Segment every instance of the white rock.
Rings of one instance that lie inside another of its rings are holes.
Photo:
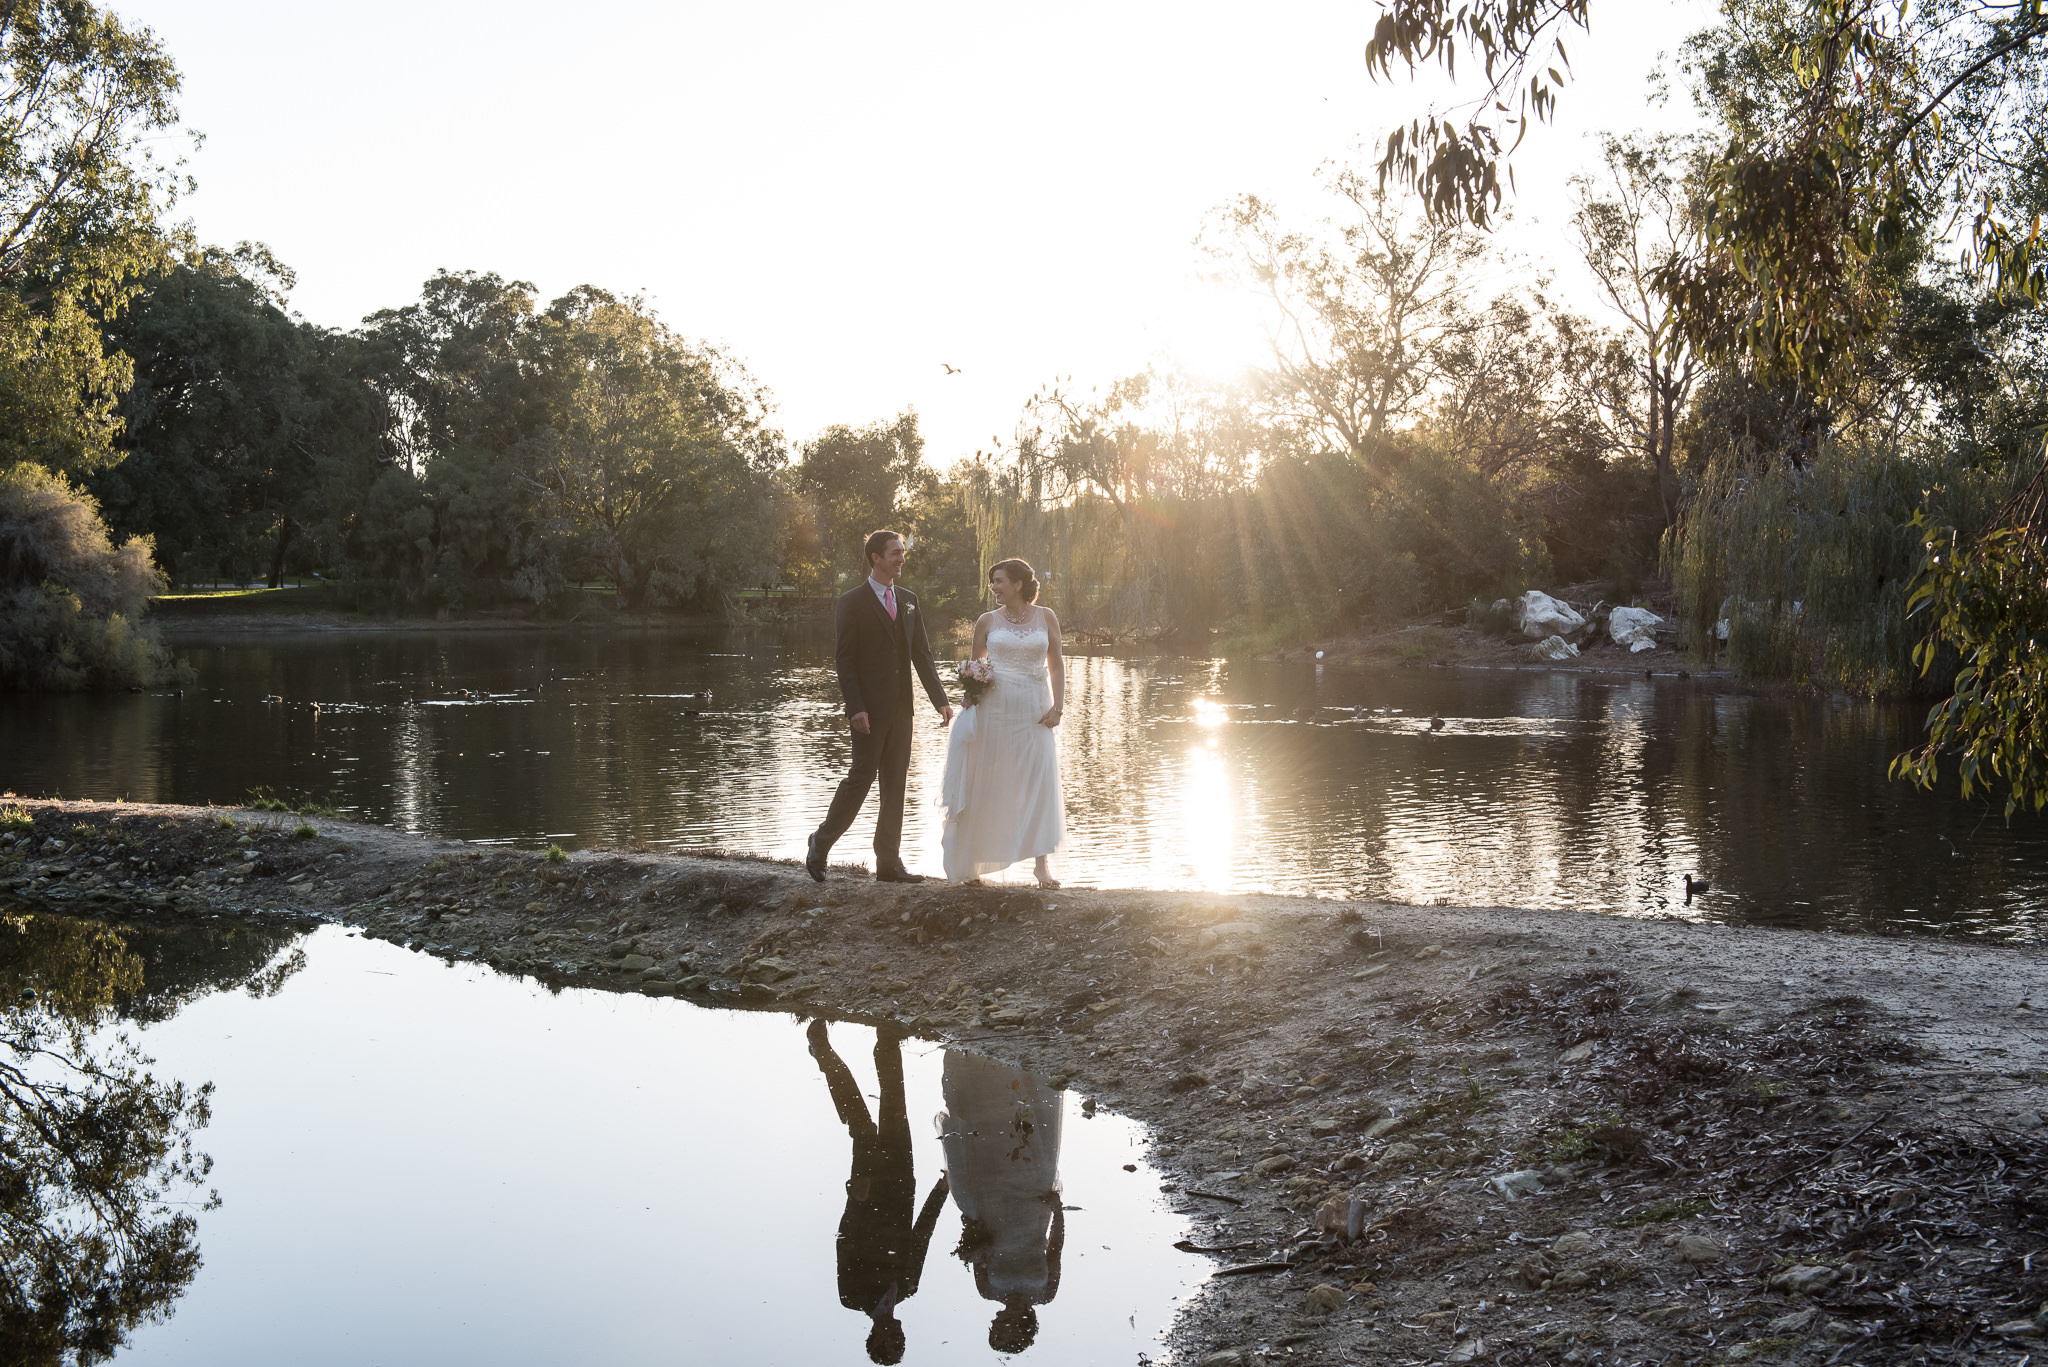
[[[1489,1183],[1498,1193],[1511,1200],[1518,1199],[1524,1195],[1541,1192],[1541,1173],[1537,1170],[1523,1170],[1495,1176]]]
[[[1577,646],[1564,640],[1562,636],[1552,635],[1531,647],[1532,652],[1537,658],[1558,661],[1577,657],[1580,653]]]
[[[1615,643],[1628,647],[1633,654],[1655,649],[1655,629],[1663,623],[1660,617],[1646,609],[1630,607],[1616,607],[1608,617],[1608,631]]]
[[[1517,600],[1514,611],[1516,627],[1530,640],[1541,640],[1545,637],[1571,635],[1583,630],[1587,619],[1567,604],[1537,590],[1530,590]]]

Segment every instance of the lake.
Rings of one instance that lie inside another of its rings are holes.
[[[1924,707],[1747,695],[1677,678],[1429,669],[1347,672],[1312,665],[1099,655],[1072,659],[1063,745],[1070,836],[1060,874],[1085,885],[1268,891],[1448,904],[1497,904],[1808,926],[2040,935],[2048,905],[2048,823],[1888,782],[1886,762],[1916,739]],[[621,635],[493,632],[304,633],[180,641],[199,678],[183,695],[11,698],[0,714],[0,785],[26,795],[241,804],[256,789],[326,798],[346,814],[422,832],[490,842],[743,850],[796,858],[822,815],[849,751],[826,639],[813,632],[765,629]],[[927,712],[913,758],[905,857],[925,873],[939,869],[935,792],[946,738]],[[868,860],[871,814],[835,849],[835,859]],[[1688,905],[1681,880],[1690,871],[1713,888]]]

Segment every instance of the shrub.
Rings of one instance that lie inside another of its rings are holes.
[[[568,860],[568,854],[558,844],[552,843],[547,847],[544,856],[545,862],[552,865],[562,864]]]
[[[0,807],[0,831],[27,831],[33,829],[34,819],[27,809],[19,804],[8,804]]]
[[[175,663],[154,630],[140,621],[151,597],[166,585],[153,563],[151,541],[140,536],[115,547],[101,519],[96,501],[61,476],[24,461],[0,472],[0,690],[70,691],[90,688],[139,687],[189,679],[189,671]]]
[[[316,838],[320,833],[313,824],[302,820],[291,832],[291,838],[298,840],[304,840]]]

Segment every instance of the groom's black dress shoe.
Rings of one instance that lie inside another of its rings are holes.
[[[806,870],[814,881],[821,883],[825,881],[826,871],[825,853],[820,851],[816,833],[813,833],[808,841],[805,862]]]
[[[875,881],[912,884],[924,882],[925,876],[911,872],[900,864],[892,867],[878,869],[875,875]]]

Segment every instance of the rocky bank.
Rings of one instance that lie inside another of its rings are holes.
[[[818,887],[794,864],[600,850],[559,859],[290,815],[122,804],[22,802],[0,812],[0,896],[9,907],[110,919],[255,917],[342,921],[407,947],[556,983],[875,1023],[1008,1057],[1150,1127],[1153,1159],[1217,1273],[1175,1326],[1172,1361],[1203,1364],[2021,1361],[2048,1342],[2048,1127],[2048,962],[2030,948],[1972,942],[1876,938],[1495,908],[1432,908],[1259,896],[879,885],[846,868]]]

